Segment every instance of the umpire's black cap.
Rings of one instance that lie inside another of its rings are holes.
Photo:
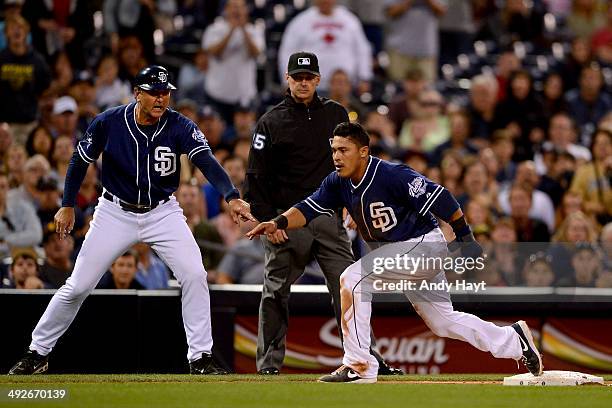
[[[310,73],[314,75],[320,76],[318,61],[317,56],[313,53],[303,51],[292,54],[289,59],[287,71],[288,75],[292,75],[300,73]]]
[[[134,80],[134,86],[142,89],[146,91],[157,90],[172,90],[177,89],[174,85],[169,82],[169,75],[167,69],[158,65],[152,65],[145,68],[138,73]]]

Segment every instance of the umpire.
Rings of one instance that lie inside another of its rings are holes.
[[[245,199],[250,203],[252,213],[259,221],[270,220],[314,192],[326,176],[334,170],[330,142],[335,126],[349,120],[347,113],[341,105],[331,100],[319,97],[315,91],[321,79],[316,54],[298,51],[290,56],[286,78],[289,87],[285,99],[262,116],[257,124],[251,147],[245,187]],[[288,303],[291,285],[304,273],[304,268],[313,257],[317,260],[324,274],[332,300],[338,325],[340,320],[340,300],[339,279],[342,272],[354,262],[348,237],[340,217],[318,217],[304,228],[288,231],[281,230],[261,238],[266,252],[263,290],[259,313],[258,341],[256,362],[259,374],[270,375],[279,374],[285,355],[285,340],[289,319]],[[377,353],[372,353],[380,360],[381,374],[401,373],[401,371],[390,368]]]

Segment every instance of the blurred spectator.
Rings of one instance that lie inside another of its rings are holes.
[[[428,87],[429,83],[421,69],[415,68],[407,71],[402,81],[403,92],[394,98],[389,105],[389,117],[395,127],[394,132],[399,132],[405,120],[409,119],[413,116],[418,104],[420,94]]]
[[[479,160],[483,163],[486,168],[489,175],[498,175],[500,172],[500,163],[493,149],[489,147],[485,147],[478,152],[478,156]],[[496,181],[499,182],[496,177],[495,178]]]
[[[70,85],[73,81],[75,76],[75,72],[72,64],[66,52],[62,51],[53,55],[50,60],[50,64],[52,69],[52,74],[53,78],[50,87],[56,94],[66,94]]]
[[[314,5],[296,16],[289,22],[283,36],[278,55],[279,73],[284,82],[287,62],[291,54],[301,51],[311,52],[317,55],[319,62],[321,77],[319,89],[324,92],[329,89],[329,83],[333,72],[339,69],[344,70],[355,83],[360,94],[369,90],[369,83],[373,76],[371,47],[365,35],[359,19],[344,7],[336,4],[336,0],[314,0]]]
[[[256,70],[256,59],[263,52],[265,45],[264,33],[258,28],[249,22],[248,10],[245,0],[228,0],[225,5],[223,15],[207,28],[202,38],[202,47],[210,56],[205,89],[207,95],[227,123],[231,123],[234,106],[241,103],[251,103],[257,95]]]
[[[51,160],[51,156],[54,142],[53,137],[48,129],[42,126],[37,126],[30,132],[26,141],[25,146],[28,156],[33,156],[37,154],[44,156],[47,160]]]
[[[248,162],[248,158],[251,144],[251,140],[247,139],[238,139],[234,146],[233,154],[236,156],[241,158],[244,162]],[[226,157],[230,155],[228,151]]]
[[[59,192],[63,193],[65,180],[69,164],[74,151],[74,147],[72,138],[66,135],[61,135],[56,138],[53,148],[52,159],[52,173],[58,183]]]
[[[66,281],[73,271],[74,265],[72,261],[72,253],[74,249],[74,237],[68,233],[62,240],[55,230],[55,224],[48,224],[43,240],[43,246],[45,254],[45,261],[41,268],[41,279],[53,288],[60,288]]]
[[[154,251],[152,251],[149,245],[145,243],[137,243],[132,248],[138,255],[137,273],[134,279],[146,289],[164,289],[168,288],[169,270],[162,260],[157,255]]]
[[[513,186],[502,188],[498,197],[498,202],[501,210],[506,214],[511,214],[511,198],[510,200],[511,189],[518,185],[528,188],[531,192],[531,196],[530,200],[531,204],[528,213],[529,218],[545,223],[549,232],[553,233],[555,226],[555,214],[553,202],[547,194],[537,189],[539,185],[540,181],[539,175],[537,174],[534,162],[530,161],[523,161],[517,167],[516,176],[513,182]],[[522,205],[522,201],[517,197],[517,206]],[[518,204],[519,200],[521,204]]]
[[[557,206],[562,202],[563,195],[569,188],[576,169],[576,160],[572,155],[566,152],[562,152],[558,153],[554,151],[550,152],[544,152],[546,167],[546,173],[541,175],[538,189],[546,193]]]
[[[329,98],[341,104],[346,109],[349,114],[349,119],[352,121],[364,120],[367,109],[358,99],[353,96],[352,92],[351,81],[347,73],[343,69],[338,69],[332,73],[329,85]]]
[[[440,165],[441,175],[441,184],[451,192],[455,197],[459,197],[463,193],[463,189],[461,183],[463,176],[464,169],[461,157],[455,151],[451,151],[444,153]]]
[[[439,39],[440,45],[440,65],[456,63],[456,59],[459,54],[469,54],[473,49],[473,41],[476,29],[473,6],[474,0],[450,0],[448,4],[447,12],[441,17],[439,25],[440,27]]]
[[[177,90],[174,98],[179,101],[183,99],[190,99],[202,105],[208,102],[204,91],[206,88],[206,78],[209,66],[209,58],[207,52],[200,47],[193,56],[192,63],[182,64],[178,75],[177,84]]]
[[[33,207],[29,203],[10,196],[7,194],[9,190],[8,178],[6,173],[0,172],[0,254],[6,256],[11,248],[20,247],[34,247],[40,243],[42,236],[42,229]]]
[[[571,266],[571,258],[577,247],[580,243],[595,243],[597,239],[597,233],[593,223],[582,211],[575,211],[568,214],[552,238],[553,243],[548,250],[552,260],[552,265],[558,280],[568,280],[573,274],[573,270]]]
[[[396,153],[398,149],[397,146],[397,137],[394,125],[391,120],[390,115],[385,115],[375,110],[373,110],[367,113],[365,120],[363,124],[370,133],[379,136],[378,144],[385,149],[392,153]]]
[[[101,188],[98,176],[98,170],[95,164],[91,164],[88,168],[84,179],[77,195],[76,203],[77,207],[84,211],[97,203]]]
[[[495,176],[497,181],[500,183],[511,183],[515,176],[517,167],[516,162],[512,159],[514,154],[514,145],[512,135],[509,131],[502,129],[494,131],[492,139],[491,148],[498,162],[498,171]]]
[[[96,90],[95,103],[99,110],[102,111],[115,106],[128,103],[132,96],[130,84],[122,80],[118,77],[119,71],[119,65],[115,56],[111,55],[105,55],[98,64],[96,82],[95,86]]]
[[[607,6],[606,23],[602,28],[594,33],[591,38],[591,44],[593,55],[597,58],[599,62],[608,66],[612,65],[612,3],[608,2]]]
[[[612,189],[611,185],[612,165],[612,132],[601,129],[595,133],[591,148],[591,153],[593,158],[592,162],[584,164],[578,168],[574,176],[570,189],[570,191],[580,194],[583,199],[585,212],[589,215],[595,217],[600,224],[604,225],[612,220]]]
[[[583,199],[581,195],[575,192],[568,191],[563,194],[563,197],[561,203],[557,209],[556,226],[560,226],[566,219],[569,215],[575,212],[583,212]]]
[[[609,94],[605,92],[603,76],[600,67],[596,64],[591,64],[582,68],[580,75],[580,79],[579,88],[572,90],[567,93],[566,98],[569,110],[572,114],[577,126],[582,130],[581,136],[579,142],[584,145],[589,145],[591,140],[592,133],[596,128],[597,124],[608,112],[612,110],[612,98]]]
[[[487,143],[493,132],[494,121],[498,97],[498,82],[494,76],[482,74],[474,77],[471,82],[470,93],[470,103],[468,107],[468,111],[471,119],[471,135],[476,143],[481,146]]]
[[[571,12],[567,18],[567,24],[572,34],[577,37],[590,38],[593,32],[605,25],[605,17],[599,8],[600,0],[574,0],[573,3]]]
[[[589,42],[584,38],[576,38],[571,43],[571,49],[570,53],[566,58],[562,65],[560,70],[565,88],[566,91],[573,90],[579,86],[580,73],[583,68],[591,59],[591,51]]]
[[[4,0],[3,7],[3,21],[0,21],[0,50],[4,49],[7,45],[7,41],[5,33],[5,22],[15,16],[21,16],[22,12],[23,4],[25,0]],[[31,35],[28,35],[28,44],[31,44]]]
[[[544,108],[543,116],[547,118],[550,118],[554,115],[567,110],[567,109],[564,97],[565,90],[562,76],[558,72],[554,72],[547,75],[544,81],[542,93],[542,97]]]
[[[470,119],[467,113],[461,111],[449,113],[448,118],[450,130],[450,137],[448,141],[437,146],[431,154],[431,164],[437,166],[440,164],[443,154],[450,150],[454,150],[462,157],[478,153],[477,147],[472,144],[469,138],[471,130],[470,127]]]
[[[512,218],[515,224],[517,238],[517,242],[546,242],[550,241],[550,236],[547,225],[540,221],[529,216],[532,206],[532,199],[533,193],[531,188],[525,185],[521,185],[514,183],[510,189],[509,194],[509,201],[510,209],[509,214]]]
[[[21,249],[14,251],[12,258],[13,260],[9,272],[9,288],[22,289],[44,289],[44,284],[39,276],[39,269],[37,261],[37,256],[35,251],[31,249]]]
[[[121,48],[121,40],[126,37],[133,36],[137,38],[147,60],[153,61],[155,56],[153,33],[156,27],[154,17],[157,0],[104,0],[103,7],[103,14],[105,31],[110,37],[112,50],[115,55]]]
[[[466,210],[466,219],[474,231],[480,231],[489,230],[489,226],[493,224],[491,210],[491,202],[484,196],[478,196],[468,202]]]
[[[117,258],[111,266],[110,273],[108,272],[103,276],[96,288],[99,289],[133,289],[142,290],[146,288],[136,280],[138,257],[137,252],[130,250]]]
[[[148,65],[148,61],[152,61],[150,57],[145,56],[145,52],[140,39],[134,35],[128,35],[119,40],[117,53],[119,64],[119,78],[124,81],[131,83],[137,74]],[[126,0],[130,2],[134,0]]]
[[[591,160],[591,153],[586,147],[576,144],[577,138],[577,133],[575,125],[568,113],[560,112],[551,117],[548,128],[548,140],[543,145],[544,150],[553,150],[557,152],[561,152],[565,151],[572,155],[576,160],[578,165]]]
[[[0,52],[0,95],[4,95],[0,100],[0,122],[8,122],[12,129],[14,138],[17,143],[24,144],[29,133],[36,125],[38,106],[37,99],[50,84],[51,77],[49,68],[41,55],[27,44],[27,36],[31,27],[22,16],[15,15],[5,21],[5,31],[8,46]]]
[[[604,263],[608,270],[612,271],[612,221],[602,228],[599,241],[604,255]]]
[[[223,243],[223,241],[216,227],[205,219],[204,214],[203,196],[199,186],[195,184],[187,183],[181,183],[176,193],[177,200],[182,208],[187,224],[193,233],[202,255],[202,259],[205,269],[210,273],[218,264],[223,256],[223,251],[219,250]]]
[[[517,71],[510,76],[507,95],[505,100],[501,102],[496,113],[495,121],[497,128],[504,128],[512,133],[515,145],[515,159],[519,161],[533,158],[533,144],[541,141],[543,134],[538,138],[534,138],[534,132],[541,132],[545,127],[545,119],[543,116],[543,102],[533,89],[533,81],[531,75],[526,71]]]
[[[223,284],[233,283],[238,284],[262,284],[264,280],[263,274],[264,266],[264,248],[259,239],[251,240],[243,237],[233,246],[228,251],[222,259],[217,268],[217,279],[216,283]],[[242,229],[245,233],[253,224],[249,222],[243,224]]]
[[[537,2],[530,2],[523,0],[506,0],[500,10],[492,16],[488,18],[479,35],[479,38],[493,40],[503,47],[508,46],[516,41],[531,42],[538,42],[542,39],[543,29],[543,16],[540,9],[536,7]]]
[[[74,65],[80,69],[85,68],[85,42],[94,34],[93,11],[90,7],[90,3],[85,1],[50,1],[26,0],[23,9],[24,16],[32,26],[33,46],[48,57],[60,51],[66,51]]]
[[[539,253],[531,255],[523,270],[523,279],[526,286],[531,287],[544,287],[551,286],[555,280],[555,276],[550,262],[551,258],[543,253]]]
[[[386,41],[386,48],[390,58],[388,73],[391,79],[398,81],[404,79],[406,73],[410,68],[420,68],[429,80],[435,80],[437,76],[439,45],[438,34],[439,24],[438,19],[446,13],[448,2],[443,0],[385,0],[386,12],[390,19]]]
[[[82,134],[78,127],[78,107],[76,101],[70,96],[67,95],[57,98],[53,107],[53,115],[52,119],[53,123],[53,128],[52,132],[55,138],[59,137],[61,135],[69,137],[74,145],[77,141],[81,139]]]
[[[197,124],[202,133],[205,134],[209,145],[214,150],[221,143],[223,134],[224,134],[226,128],[226,124],[218,112],[208,105],[203,107],[199,115]]]
[[[84,133],[93,119],[100,111],[95,102],[96,96],[96,89],[94,79],[91,73],[86,70],[84,70],[77,73],[72,84],[71,85],[68,92],[76,101],[78,109],[78,127],[81,132]]]
[[[4,122],[0,122],[0,168],[4,168],[6,165],[7,156],[8,152],[14,141],[13,137],[13,133],[8,123]]]
[[[5,163],[5,167],[9,180],[9,185],[10,189],[19,187],[23,182],[25,170],[25,165],[28,155],[23,145],[13,143],[6,153]]]
[[[438,146],[448,140],[449,136],[449,125],[448,118],[443,114],[444,102],[443,96],[435,90],[423,90],[419,96],[418,107],[415,112],[413,118],[404,122],[399,135],[399,147],[413,149],[418,151],[431,152]]]
[[[197,122],[198,118],[199,109],[198,105],[194,100],[188,99],[183,99],[176,102],[175,108],[178,112],[185,116],[192,121]]]
[[[484,195],[489,199],[491,203],[494,203],[497,195],[497,184],[492,176],[488,172],[484,164],[475,158],[468,158],[465,162],[461,181],[464,193],[457,197],[457,200],[463,209],[467,208],[467,204],[471,198],[472,199],[480,195]]]
[[[571,265],[574,270],[574,276],[570,279],[564,279],[559,281],[559,285],[564,286],[589,287],[594,287],[596,279],[597,279],[602,269],[602,260],[599,253],[593,245],[589,244],[578,244],[573,254],[571,260]]]
[[[29,202],[36,210],[39,205],[38,201],[39,197],[37,185],[41,177],[42,177],[50,172],[50,164],[42,155],[38,154],[26,160],[24,167],[23,183],[18,187],[11,189],[8,194],[8,198],[23,202]]]
[[[228,128],[223,136],[223,141],[226,143],[230,143],[234,142],[238,139],[245,139],[250,140],[252,139],[257,119],[257,115],[255,109],[249,105],[239,105],[234,109],[232,126]]]
[[[551,13],[557,17],[564,18],[568,16],[571,11],[572,5],[573,0],[543,0],[543,2],[550,13]]]
[[[386,17],[384,9],[384,2],[380,1],[362,0],[343,0],[341,2],[357,15],[362,24],[364,32],[372,47],[372,53],[375,58],[383,50],[384,44],[384,30],[386,22]]]
[[[508,92],[508,86],[510,78],[513,73],[521,69],[521,61],[512,50],[506,50],[499,55],[496,62],[495,72],[495,76],[498,83],[497,93],[498,101],[502,101],[506,99]]]
[[[497,220],[493,226],[491,233],[491,238],[493,244],[489,253],[489,262],[494,264],[503,281],[508,286],[516,286],[520,284],[521,280],[519,273],[522,263],[517,250],[517,236],[515,223],[511,217],[504,217]]]
[[[236,156],[230,156],[222,161],[222,165],[232,181],[233,185],[242,190],[246,175],[246,162],[242,159]],[[203,193],[204,193],[207,205],[207,218],[212,219],[221,213],[221,203],[224,201],[222,196],[210,183],[206,183],[202,188]]]

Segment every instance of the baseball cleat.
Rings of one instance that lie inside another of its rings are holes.
[[[543,374],[543,365],[541,356],[536,346],[531,332],[526,322],[522,320],[512,324],[512,328],[516,331],[519,336],[523,355],[522,355],[521,359],[523,363],[532,375],[539,376]]]
[[[36,351],[28,350],[28,352],[12,367],[8,373],[8,375],[26,375],[41,374],[45,373],[48,369],[48,356],[43,356],[39,355]]]
[[[378,375],[381,376],[400,375],[404,375],[405,373],[402,369],[396,368],[389,365],[386,361],[381,361],[383,362],[379,362]]]
[[[269,368],[264,368],[258,371],[258,374],[261,375],[278,375],[280,374],[280,370],[274,367],[267,367]]]
[[[211,354],[202,353],[202,357],[190,363],[190,374],[203,375],[225,375],[230,374],[226,370],[216,365],[213,358]]]
[[[377,377],[371,378],[363,378],[349,367],[345,366],[341,366],[341,367],[332,373],[328,375],[323,376],[318,379],[318,382],[331,383],[377,383]]]

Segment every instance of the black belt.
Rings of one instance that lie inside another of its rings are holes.
[[[118,202],[119,205],[123,210],[135,213],[146,213],[152,210],[161,204],[165,203],[170,200],[170,197],[167,197],[162,200],[157,202],[151,206],[146,205],[132,204],[124,201],[115,196],[107,191],[104,191],[103,196],[106,199],[113,202]]]

